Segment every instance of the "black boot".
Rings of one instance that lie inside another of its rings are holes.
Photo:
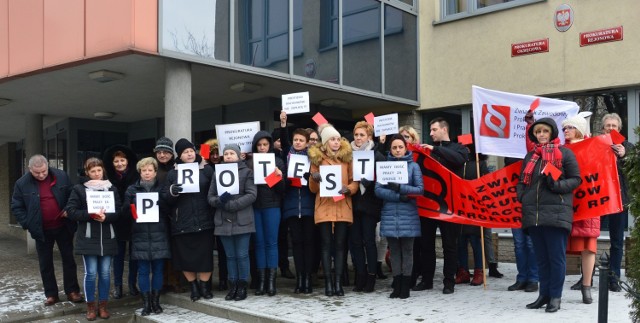
[[[225,295],[225,300],[229,301],[235,299],[237,291],[237,281],[231,281],[231,280],[228,282],[229,290],[226,296]]]
[[[532,303],[526,305],[526,308],[529,309],[538,309],[548,304],[550,300],[550,298],[549,297],[540,295],[537,299],[537,300]]]
[[[350,286],[350,282],[348,268],[347,269],[346,265],[342,271],[341,280],[341,284],[344,286]],[[336,269],[338,267],[337,263],[336,265]],[[342,263],[346,263],[346,260],[345,262]]]
[[[370,293],[374,291],[376,280],[376,274],[367,274],[366,279],[365,285],[363,289],[364,292],[366,293]],[[409,282],[410,284],[410,279]]]
[[[113,298],[116,299],[121,299],[123,295],[123,289],[122,285],[115,285],[114,287]]]
[[[579,280],[573,285],[572,285],[570,289],[573,290],[581,290],[583,285],[583,277],[581,276]]]
[[[581,289],[582,295],[582,300],[584,304],[591,304],[593,301],[591,294],[591,287],[589,286],[582,286],[582,291]]]
[[[153,311],[155,314],[159,314],[163,312],[163,310],[159,302],[160,295],[160,291],[158,290],[153,290],[151,296],[151,307]]]
[[[344,296],[344,292],[343,288],[342,281],[343,275],[336,275],[335,280],[334,296]]]
[[[306,273],[304,274],[303,275],[303,293],[306,294],[310,294],[313,292],[312,279],[311,275],[310,273]]]
[[[303,293],[304,289],[303,281],[304,277],[304,274],[297,272],[296,273],[296,286],[294,290],[294,293],[297,294]]]
[[[144,292],[146,293],[142,293],[143,307],[141,314],[141,316],[148,316],[152,311],[151,305],[150,294],[149,292]]]
[[[333,296],[335,293],[334,286],[331,274],[327,274],[326,276],[325,274],[325,296]]]
[[[545,312],[552,313],[556,312],[560,309],[561,299],[562,298],[550,298],[549,302],[545,310]]]
[[[268,270],[263,268],[258,270],[257,284],[256,288],[255,295],[259,296],[265,294],[266,276],[266,270]]]
[[[136,296],[140,294],[139,290],[138,289],[135,284],[131,284],[131,282],[128,286],[129,288],[129,292],[131,296]]]
[[[398,298],[400,295],[402,282],[403,276],[401,275],[397,275],[393,277],[393,279],[392,286],[393,290],[389,297],[392,298]]]
[[[267,280],[265,289],[268,296],[272,296],[276,295],[276,278],[277,268],[269,268],[271,269],[267,269],[266,276],[267,276]]]
[[[501,278],[504,276],[503,274],[499,272],[497,268],[498,264],[496,263],[489,263],[489,275],[490,277]]]
[[[200,295],[205,299],[212,299],[213,297],[211,289],[212,285],[211,283],[211,279],[208,280],[210,281],[200,281]]]
[[[368,276],[366,272],[356,272],[355,277],[355,281],[353,291],[356,292],[361,292],[364,290],[366,282],[367,282],[367,276]]]
[[[399,298],[401,299],[405,299],[409,297],[410,296],[411,282],[411,277],[409,276],[401,276],[402,280],[401,281],[401,286]]]
[[[247,298],[247,289],[248,285],[247,281],[241,280],[239,280],[237,284],[237,291],[234,299],[235,301],[239,301],[243,300]]]
[[[386,279],[388,278],[387,275],[384,274],[382,270],[382,262],[378,261],[377,264],[376,270],[376,274],[378,279]]]
[[[189,282],[191,290],[191,295],[190,297],[193,302],[194,302],[200,299],[201,295],[200,297],[201,294],[199,290],[199,285],[197,279],[193,281],[191,281]]]

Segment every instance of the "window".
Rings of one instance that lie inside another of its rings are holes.
[[[343,43],[345,45],[365,40],[373,39],[379,37],[380,23],[380,2],[376,0],[351,0],[347,1],[343,1]],[[323,0],[322,5],[322,19],[324,23],[322,30],[321,48],[337,46],[338,40],[338,0]],[[385,35],[402,32],[402,14],[398,11],[385,11]]]
[[[441,0],[442,18],[446,20],[455,19],[492,12],[530,4],[544,1],[546,0]]]

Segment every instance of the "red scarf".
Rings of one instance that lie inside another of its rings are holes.
[[[523,183],[529,185],[531,182],[533,172],[536,164],[538,160],[542,157],[542,162],[540,168],[542,171],[548,162],[551,162],[557,168],[561,169],[562,163],[562,152],[558,149],[560,140],[556,138],[549,143],[543,144],[536,144],[534,151],[534,153],[529,160],[523,173]]]

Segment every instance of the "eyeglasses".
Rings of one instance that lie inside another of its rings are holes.
[[[566,126],[561,129],[564,131],[570,130],[574,130],[577,128],[573,126]]]
[[[411,136],[409,135],[402,135],[405,140],[407,140],[411,139]]]

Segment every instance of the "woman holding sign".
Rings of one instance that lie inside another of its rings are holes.
[[[379,183],[375,184],[375,194],[384,201],[381,218],[380,234],[387,238],[390,251],[393,274],[393,291],[389,297],[405,299],[409,297],[412,281],[414,238],[421,236],[420,223],[415,199],[410,198],[410,195],[423,195],[423,180],[420,168],[413,160],[412,152],[407,150],[407,143],[402,135],[394,135],[390,142],[390,151],[387,160],[392,161],[407,161],[408,179],[408,184],[389,183],[385,185]]]
[[[581,182],[580,174],[576,158],[572,151],[560,144],[558,137],[558,129],[554,120],[550,118],[543,118],[533,123],[527,134],[536,147],[525,156],[521,172],[520,181],[517,186],[517,196],[522,205],[522,229],[531,236],[535,251],[536,261],[538,266],[540,286],[538,300],[525,306],[530,309],[538,309],[546,305],[546,312],[557,312],[560,308],[562,292],[565,276],[567,242],[573,221],[573,190],[579,186]]]
[[[87,305],[86,319],[91,321],[97,318],[95,298],[96,286],[96,276],[98,279],[98,314],[101,319],[108,319],[110,315],[106,308],[109,296],[111,260],[118,252],[118,244],[114,230],[114,223],[120,218],[115,210],[120,210],[121,202],[117,189],[109,180],[105,180],[105,171],[103,162],[97,158],[89,158],[84,165],[85,172],[89,179],[85,182],[74,186],[67,204],[66,209],[69,219],[78,221],[78,229],[76,233],[76,244],[75,253],[83,256],[85,272],[84,289]],[[98,193],[110,192],[112,194],[98,194]],[[91,203],[91,210],[89,210],[89,203]],[[107,213],[107,209],[114,210]]]
[[[359,192],[353,196],[353,201],[354,213],[350,236],[352,248],[352,254],[354,266],[356,270],[356,278],[354,291],[361,292],[373,292],[376,280],[376,274],[378,266],[378,253],[376,245],[376,228],[377,224],[380,220],[382,205],[383,201],[374,194],[375,182],[362,177],[360,182]],[[353,133],[354,139],[351,143],[351,147],[354,152],[359,151],[371,151],[372,156],[374,156],[372,169],[375,169],[375,162],[387,160],[378,149],[373,140],[373,126],[365,121],[359,121],[354,127]],[[356,162],[354,166],[359,168],[354,172],[361,173],[364,171],[364,164]]]
[[[182,271],[191,288],[191,300],[195,301],[201,298],[209,299],[213,298],[210,281],[213,269],[213,255],[214,243],[213,232],[214,226],[211,208],[207,202],[207,195],[213,174],[213,169],[203,161],[201,156],[196,153],[195,145],[183,137],[175,143],[176,156],[176,169],[170,171],[167,176],[167,181],[162,193],[162,197],[171,209],[169,213],[173,247],[173,263],[175,268]]]
[[[348,226],[353,222],[352,203],[351,196],[358,191],[358,182],[353,182],[352,161],[352,150],[348,141],[342,138],[339,132],[329,123],[319,127],[322,144],[309,148],[308,153],[311,163],[309,179],[309,188],[312,193],[316,193],[315,210],[315,222],[319,229],[321,241],[321,254],[322,264],[325,275],[325,296],[344,296],[344,291],[342,287],[342,274],[345,269],[345,255]],[[323,179],[320,173],[322,167],[331,165],[341,166],[341,177],[337,179],[329,174]],[[321,184],[327,189],[338,188],[340,196],[320,196]],[[331,275],[331,251],[332,239],[334,243],[335,251],[334,263],[335,269],[334,286]]]
[[[133,185],[129,186],[126,192],[122,209],[122,216],[130,216],[134,219],[132,237],[132,258],[138,261],[139,277],[138,281],[143,301],[143,309],[141,315],[146,316],[152,312],[158,314],[164,312],[159,303],[160,292],[163,282],[163,268],[165,259],[171,258],[167,221],[167,212],[166,205],[163,200],[157,197],[163,186],[157,179],[158,164],[154,158],[148,156],[137,163],[136,168],[140,175],[140,179]],[[143,200],[142,205],[138,204],[137,194],[145,193],[155,193],[155,199]],[[153,220],[140,218],[145,215],[146,211],[157,214],[157,218]],[[153,275],[150,283],[151,271]],[[136,211],[145,208],[142,212]]]

